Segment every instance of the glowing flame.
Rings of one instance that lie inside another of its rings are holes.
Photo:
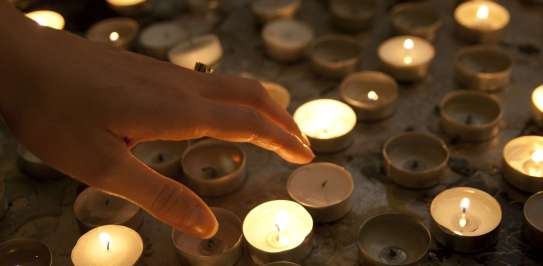
[[[283,211],[279,211],[276,217],[275,223],[276,231],[276,240],[278,244],[283,245],[287,245],[289,244],[289,240],[284,234],[285,228],[289,218],[287,213]]]
[[[482,5],[477,9],[476,13],[476,17],[481,20],[486,20],[488,18],[489,14],[489,9],[486,5]]]
[[[114,42],[117,41],[120,37],[119,33],[117,32],[111,32],[109,36],[110,41]]]
[[[372,90],[368,92],[367,97],[369,100],[373,101],[377,101],[379,99],[379,95],[374,91]]]
[[[406,39],[405,39],[403,43],[403,47],[407,50],[410,50],[414,48],[414,41],[412,39],[408,38]]]
[[[543,150],[539,149],[537,150],[535,150],[531,155],[531,160],[535,162],[535,163],[539,163],[543,162]]]
[[[462,211],[463,212],[465,213],[470,206],[470,202],[469,198],[466,197],[462,198],[462,199],[460,203],[460,207]]]
[[[112,242],[110,235],[106,233],[103,232],[99,234],[99,238],[101,242],[105,245],[107,250],[109,251],[111,246],[111,242]]]

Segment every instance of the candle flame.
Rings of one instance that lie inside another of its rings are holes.
[[[287,213],[283,211],[279,211],[276,217],[275,223],[276,235],[276,242],[281,245],[287,245],[289,244],[289,240],[284,234],[285,228],[289,218]]]
[[[465,197],[463,198],[462,199],[460,203],[460,207],[463,213],[465,213],[470,206],[470,202],[469,198]]]
[[[476,17],[481,20],[486,20],[488,18],[489,14],[489,10],[488,6],[484,5],[482,5],[477,9],[476,13]]]
[[[115,32],[111,32],[109,36],[110,41],[114,42],[118,40],[120,37],[119,33],[114,31]]]
[[[110,249],[111,243],[112,241],[110,235],[104,232],[103,232],[99,234],[99,238],[102,243],[106,246],[107,251],[111,250]]]
[[[372,90],[368,92],[367,96],[369,100],[373,101],[377,101],[379,99],[379,95],[374,91]]]
[[[414,41],[412,39],[408,38],[406,39],[405,39],[403,43],[403,47],[407,50],[410,50],[414,48]]]
[[[536,149],[531,155],[531,160],[535,162],[535,163],[539,163],[543,162],[543,150],[539,149]]]

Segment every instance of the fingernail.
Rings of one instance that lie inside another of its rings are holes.
[[[315,155],[312,150],[308,145],[304,144],[303,145],[304,148],[308,154],[309,156],[310,154],[311,159],[314,159],[315,157]]]
[[[311,146],[311,144],[307,136],[303,133],[301,133],[301,135],[304,141],[307,146]]]

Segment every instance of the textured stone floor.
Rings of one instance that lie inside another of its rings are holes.
[[[455,186],[470,186],[485,190],[497,198],[503,209],[503,223],[497,246],[484,252],[468,255],[455,254],[434,243],[423,265],[543,265],[542,255],[527,245],[521,235],[521,206],[528,196],[505,184],[501,175],[501,151],[507,141],[519,135],[542,134],[530,123],[529,98],[531,90],[543,81],[543,26],[543,6],[526,6],[520,1],[504,0],[500,2],[509,8],[512,16],[511,25],[501,45],[514,57],[513,82],[506,91],[497,94],[506,111],[499,136],[490,142],[478,145],[449,142],[451,153],[450,167],[442,184],[427,190],[406,190],[390,182],[382,173],[381,146],[386,139],[396,134],[411,130],[431,132],[443,137],[438,127],[438,114],[435,106],[447,92],[458,88],[453,81],[453,55],[463,43],[454,39],[452,32],[452,12],[455,0],[431,0],[445,22],[436,42],[437,54],[429,77],[421,83],[402,86],[400,91],[399,110],[391,119],[378,123],[357,125],[355,143],[343,152],[328,156],[319,156],[315,161],[327,161],[342,165],[352,173],[356,185],[353,197],[354,206],[350,214],[336,223],[317,226],[313,251],[304,265],[357,265],[356,232],[363,219],[373,212],[389,208],[410,211],[429,223],[428,206],[434,196],[444,189]],[[70,265],[69,254],[80,234],[73,215],[72,206],[78,186],[77,182],[67,179],[51,182],[40,182],[21,174],[16,167],[15,141],[4,128],[0,133],[0,177],[6,180],[9,209],[5,217],[0,220],[0,241],[18,237],[40,238],[52,248],[54,255],[54,265]],[[225,73],[249,72],[258,77],[282,83],[290,90],[292,97],[291,111],[307,100],[322,97],[338,98],[338,82],[321,78],[311,72],[306,61],[288,65],[277,64],[264,56],[257,26],[246,1],[226,0],[224,16],[213,25],[207,21],[182,13],[179,20],[194,26],[195,32],[215,31],[220,37],[225,47],[225,56],[219,71]],[[211,205],[228,208],[242,217],[255,205],[267,200],[286,198],[285,183],[289,174],[296,166],[288,164],[272,154],[245,144],[248,154],[249,179],[240,191],[230,196],[205,200]],[[145,242],[145,249],[141,265],[165,266],[179,265],[170,238],[170,228],[146,215],[141,234]],[[386,13],[390,1],[379,1],[379,10],[372,28],[355,36],[363,46],[361,70],[377,70],[376,50],[379,43],[390,35],[389,19]],[[299,17],[313,26],[317,35],[335,32],[330,24],[325,1],[304,0]],[[77,31],[84,29],[84,24],[68,24],[68,28]],[[245,256],[238,265],[251,265]],[[154,19],[146,18],[141,22],[148,23]],[[86,19],[93,16],[87,13]]]

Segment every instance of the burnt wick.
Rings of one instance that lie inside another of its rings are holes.
[[[216,169],[212,167],[205,167],[201,169],[201,170],[205,178],[209,179],[213,179],[218,177],[218,173]]]
[[[106,199],[104,203],[106,205],[104,206],[109,206],[110,204],[110,199],[108,199],[110,198]]]
[[[321,183],[321,188],[324,189],[328,183],[328,180],[325,180],[325,181]]]
[[[473,117],[470,113],[469,116],[468,114],[465,120],[465,124],[468,125],[472,125],[473,123]]]

